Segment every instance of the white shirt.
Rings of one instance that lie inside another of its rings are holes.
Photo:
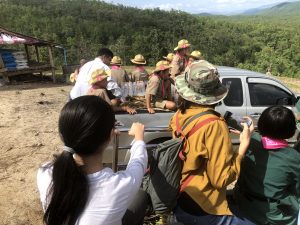
[[[79,219],[77,220],[76,225],[86,225],[90,224],[97,225],[121,225],[121,221],[129,205],[138,191],[142,181],[142,179],[146,169],[148,159],[145,144],[143,141],[136,141],[132,146],[130,150],[131,156],[128,164],[126,170],[115,173],[109,168],[105,168],[95,173],[88,175],[89,185],[89,197],[84,210]],[[47,190],[51,183],[52,177],[52,167],[42,167],[38,169],[37,179],[37,183],[40,194],[40,198],[43,206],[44,212],[47,207],[46,197],[47,195]]]
[[[75,84],[70,93],[71,99],[74,99],[80,96],[86,95],[87,92],[90,87],[89,83],[88,82],[90,79],[93,72],[98,69],[102,69],[106,71],[111,69],[106,65],[103,62],[100,58],[96,58],[92,61],[88,62],[82,66],[79,73]],[[112,91],[113,95],[115,95],[119,99],[122,95],[121,90],[120,88],[115,81],[113,81],[109,76],[108,80],[107,89]]]

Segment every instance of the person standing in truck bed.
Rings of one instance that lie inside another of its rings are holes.
[[[174,50],[176,53],[174,56],[171,64],[172,66],[170,74],[171,74],[171,78],[174,80],[176,76],[184,72],[186,67],[188,63],[188,57],[190,49],[190,45],[188,41],[184,39],[178,42],[178,46],[174,48]]]
[[[124,85],[124,83],[129,81],[128,75],[127,74],[125,70],[121,67],[122,63],[122,59],[118,56],[114,56],[111,61],[110,66],[111,64],[111,76],[114,81],[117,82],[118,86],[122,88]]]
[[[148,72],[145,70],[144,65],[146,65],[146,61],[143,55],[139,54],[138,54],[133,58],[135,59],[131,59],[131,61],[135,66],[134,70],[133,70],[129,76],[129,78],[131,82],[135,82],[142,81],[146,83],[148,80]]]

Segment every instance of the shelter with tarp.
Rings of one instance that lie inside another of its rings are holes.
[[[55,68],[53,56],[53,48],[59,48],[63,49],[63,47],[51,42],[46,41],[33,37],[14,32],[9,31],[1,27],[0,28],[0,74],[5,80],[9,80],[9,77],[21,74],[36,73],[40,73],[42,76],[42,72],[47,71],[52,71],[53,82],[55,82]],[[47,48],[49,56],[48,58],[49,62],[41,62],[39,48]],[[20,45],[24,45],[24,50],[8,49],[6,45]],[[29,51],[29,48],[34,48],[33,51]],[[35,52],[35,56],[30,53]]]

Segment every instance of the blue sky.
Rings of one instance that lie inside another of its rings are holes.
[[[177,0],[104,0],[107,2],[117,4],[122,4],[127,6],[131,6],[141,8],[159,8],[165,10],[170,10],[171,8],[184,11],[191,13],[199,13],[204,12],[226,14],[242,12],[248,9],[257,8],[263,6],[270,5],[286,1],[284,0],[204,0],[188,0],[183,1]]]

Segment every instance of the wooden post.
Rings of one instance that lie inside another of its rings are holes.
[[[35,49],[36,53],[37,62],[40,62],[39,51],[38,52],[38,47],[39,46],[35,45]]]
[[[35,45],[36,59],[39,64],[40,61],[39,50],[37,45]],[[41,76],[43,76],[42,70],[40,73]]]
[[[48,48],[49,56],[50,64],[52,69],[51,69],[52,71],[53,83],[57,82],[56,81],[55,72],[55,68],[52,52],[52,46],[49,45]]]
[[[0,55],[0,72],[2,68],[3,70],[5,67],[4,63],[2,59],[1,54]]]
[[[30,61],[30,56],[28,48],[28,45],[26,44],[24,44],[25,48],[25,50],[28,62]]]
[[[6,71],[4,63],[2,59],[1,54],[0,55],[0,76],[1,74],[3,78],[5,83],[9,83],[9,79],[7,75],[5,75],[5,71]]]

